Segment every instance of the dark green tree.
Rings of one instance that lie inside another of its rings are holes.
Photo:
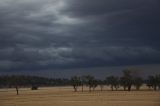
[[[92,87],[94,92],[95,88],[98,86],[98,82],[95,78],[92,82]]]
[[[120,80],[120,84],[123,88],[125,92],[126,91],[127,85],[126,79],[123,77],[121,77]]]
[[[86,80],[85,76],[81,76],[80,78],[82,89],[82,93],[84,90],[84,85],[86,85]]]
[[[136,90],[139,90],[141,86],[142,86],[144,82],[142,78],[140,77],[134,77],[133,80],[133,84],[136,88]]]
[[[131,91],[131,88],[133,84],[133,76],[131,75],[131,71],[129,70],[124,70],[123,73],[123,77],[121,79],[121,84],[124,88],[125,91],[126,87],[128,88],[128,91]]]
[[[156,91],[157,90],[158,82],[158,77],[156,76],[148,76],[147,82],[147,86],[150,88],[151,87]]]
[[[10,84],[14,87],[16,88],[16,94],[19,95],[19,91],[20,81],[21,81],[20,77],[13,76],[9,77],[12,78],[10,80]]]
[[[80,81],[80,77],[74,76],[72,77],[71,78],[71,83],[73,87],[75,92],[77,92],[78,86],[80,86],[81,82]]]
[[[106,78],[106,82],[108,86],[109,84],[111,87],[112,92],[113,91],[115,87],[116,90],[118,90],[119,84],[119,78],[114,76],[110,76]]]
[[[89,75],[88,75],[86,76],[85,77],[87,86],[89,86],[89,90],[91,93],[91,88],[95,87],[94,88],[96,87],[96,82],[94,77]]]
[[[98,83],[100,87],[100,88],[102,92],[105,84],[105,81],[103,80],[98,80]]]
[[[157,74],[157,78],[158,88],[160,91],[160,74],[158,76]]]

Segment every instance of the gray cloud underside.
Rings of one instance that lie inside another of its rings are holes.
[[[135,0],[137,1],[129,0],[100,0],[102,1],[94,0],[25,0],[1,0],[0,5],[0,70],[31,70],[65,68],[95,67],[102,66],[115,66],[128,65],[151,64],[156,64],[160,63],[160,44],[159,39],[160,29],[160,13],[159,0]]]

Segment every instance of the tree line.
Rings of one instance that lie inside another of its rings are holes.
[[[123,72],[123,76],[119,77],[115,76],[109,76],[105,78],[107,79],[101,80],[96,80],[94,76],[86,75],[88,76],[73,76],[71,79],[71,83],[73,87],[75,92],[76,92],[79,87],[81,86],[82,90],[83,93],[83,89],[84,85],[89,87],[89,91],[94,91],[97,86],[99,85],[101,90],[102,91],[105,85],[110,86],[110,87],[112,91],[116,90],[116,91],[121,87],[123,87],[123,90],[126,91],[131,91],[133,86],[137,89],[135,90],[140,90],[141,86],[145,84],[150,89],[152,89],[156,91],[156,90],[160,90],[160,74],[158,75],[153,75],[155,76],[151,75],[147,77],[149,78],[145,79],[143,79],[143,78],[136,74],[132,73],[132,71],[128,70],[124,70]]]
[[[28,87],[33,85],[42,86],[62,86],[69,85],[70,82],[69,79],[61,78],[47,78],[35,76],[31,76],[17,75],[12,75],[10,76],[6,75],[4,76],[0,76],[0,88],[4,88],[6,87],[10,88],[15,87],[15,85],[22,87]]]
[[[0,76],[0,88],[16,88],[17,94],[20,87],[31,87],[33,91],[35,89],[36,89],[41,86],[73,86],[74,91],[77,92],[79,87],[83,93],[84,89],[84,85],[88,87],[90,92],[95,90],[95,88],[99,86],[101,90],[102,91],[105,85],[110,86],[110,87],[112,91],[117,90],[119,90],[120,87],[123,87],[123,90],[126,91],[131,91],[133,86],[137,89],[135,90],[140,90],[141,87],[144,83],[150,89],[156,90],[160,90],[160,74],[158,75],[152,75],[147,77],[149,78],[145,79],[141,78],[143,77],[138,76],[138,74],[134,74],[131,70],[124,70],[123,72],[123,76],[120,77],[116,76],[109,76],[107,77],[103,80],[99,80],[95,78],[96,77],[90,75],[80,76],[73,76],[69,79],[59,78],[48,78],[33,76],[16,75],[6,76]]]
[[[3,77],[1,74],[0,79],[0,88],[16,88],[17,94],[18,95],[19,88],[29,87],[33,90],[39,89],[38,88],[38,87],[53,86],[66,86],[71,85],[70,82],[70,80],[69,79],[59,78],[47,78],[35,76],[31,76],[17,75],[10,75],[12,76],[7,75],[3,75]]]

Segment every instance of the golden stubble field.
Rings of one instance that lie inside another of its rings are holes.
[[[130,91],[132,92],[124,91],[108,91],[110,90],[103,91],[97,90],[93,92],[88,92],[86,87],[84,92],[73,92],[73,91],[72,87],[47,87],[43,88],[39,88],[39,90],[35,90],[33,91],[28,88],[21,88],[19,92],[21,94],[17,95],[15,89],[0,89],[0,106],[160,106],[160,92],[158,91],[145,91],[147,90],[141,91]]]

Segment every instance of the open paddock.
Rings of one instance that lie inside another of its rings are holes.
[[[39,90],[30,90],[30,88],[20,88],[19,93],[19,95],[16,95],[16,93],[15,89],[0,89],[0,106],[160,106],[160,91],[148,91],[150,90],[134,91],[129,92],[127,91],[109,91],[109,89],[107,88],[103,91],[97,90],[92,92],[88,92],[88,88],[83,88],[86,90],[83,92],[81,92],[79,88],[79,92],[73,92],[73,88],[71,87],[45,87],[43,88],[39,88]]]

